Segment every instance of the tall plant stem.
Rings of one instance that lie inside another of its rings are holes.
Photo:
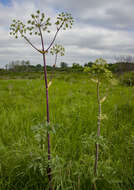
[[[100,133],[101,121],[101,106],[100,95],[99,88],[100,82],[98,78],[97,85],[97,95],[98,109],[98,118],[97,127],[98,125],[97,133],[97,137],[100,137]],[[97,142],[95,145],[95,156],[94,171],[94,176],[97,177],[98,162],[99,154],[99,145]],[[94,182],[93,186],[93,190],[96,190],[96,183]]]
[[[47,75],[46,63],[46,59],[45,54],[43,54],[44,71],[45,89],[46,87],[46,104],[47,118],[47,122],[49,128],[50,119],[49,116],[49,103],[48,90]],[[50,144],[50,135],[48,131],[47,133],[48,149],[48,161],[52,160],[51,159]],[[50,187],[49,190],[53,189],[51,187],[51,177],[52,179],[51,174],[51,169],[49,165],[48,163],[48,168],[47,170]],[[42,50],[44,52],[44,43],[42,33],[40,28],[39,26],[40,36],[41,36]]]
[[[49,128],[50,119],[49,116],[49,102],[48,91],[47,76],[46,61],[44,53],[43,55],[44,69],[44,77],[45,81],[46,95],[46,103],[47,117],[47,122]],[[50,136],[49,132],[47,132],[48,146],[48,160],[49,162],[51,158],[50,147]],[[51,182],[51,169],[48,164],[48,174],[49,182]]]
[[[53,66],[54,67],[56,67],[57,59],[58,54],[56,54],[55,58],[55,62]]]
[[[56,54],[55,59],[55,61],[52,68],[52,72],[50,78],[51,83],[54,75],[54,70],[56,66],[57,58],[58,54]]]

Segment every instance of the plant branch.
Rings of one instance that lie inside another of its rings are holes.
[[[35,48],[37,47],[33,45],[29,39],[25,36],[24,37],[24,38],[33,48],[39,52],[41,51],[37,48]]]
[[[44,42],[41,29],[42,28],[38,27],[39,29],[41,40],[42,47],[42,51],[44,51]]]
[[[49,46],[46,50],[47,51],[50,49],[54,42],[57,36],[59,31],[62,27],[64,23],[64,22],[59,26],[61,27],[57,28],[57,30],[52,41]]]

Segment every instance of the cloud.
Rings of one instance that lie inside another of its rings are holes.
[[[15,40],[9,36],[9,26],[11,23],[13,18],[20,19],[25,22],[29,17],[29,15],[39,9],[44,12],[49,16],[53,18],[60,12],[64,11],[71,12],[75,19],[75,23],[72,29],[67,31],[60,31],[56,42],[61,44],[65,46],[66,52],[64,57],[59,58],[59,62],[64,61],[71,65],[74,62],[78,62],[81,64],[100,57],[106,58],[109,61],[111,61],[115,55],[134,55],[133,49],[134,39],[133,40],[134,32],[134,24],[133,26],[134,14],[133,12],[134,8],[134,0],[115,0],[111,1],[103,0],[72,0],[65,1],[61,0],[11,0],[9,4],[5,5],[0,2],[0,59],[0,65],[2,66],[8,63],[13,60],[30,60],[32,64],[42,63],[42,57],[30,47],[30,45],[25,42],[24,39],[18,40],[20,39]],[[55,28],[54,26],[50,35],[45,35],[44,37],[46,48],[54,36]],[[36,38],[31,38],[32,42],[40,48],[40,40]],[[47,58],[47,63],[51,66],[54,59],[52,56],[48,55]]]

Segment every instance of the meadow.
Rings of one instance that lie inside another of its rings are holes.
[[[50,118],[50,125],[49,130],[46,121],[46,109],[45,90],[43,74],[31,76],[28,78],[23,76],[22,78],[18,76],[14,77],[2,76],[0,82],[0,190],[45,190],[49,189],[48,184],[47,168],[48,164],[47,153],[47,140],[46,142],[47,128],[50,132],[51,150],[51,161],[49,164],[52,170],[52,185],[54,190],[91,190],[93,182],[96,180],[97,190],[134,190],[134,98],[134,87],[128,87],[121,85],[117,79],[113,79],[113,83],[109,85],[108,97],[102,106],[103,117],[101,129],[101,137],[99,138],[100,150],[100,155],[98,165],[98,175],[97,179],[94,178],[93,171],[95,155],[94,156],[97,127],[97,117],[98,109],[96,93],[96,86],[86,73],[63,73],[55,74],[52,84],[49,88]],[[104,83],[101,90],[103,95],[107,87]]]

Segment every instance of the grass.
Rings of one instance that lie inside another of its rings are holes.
[[[43,79],[40,76],[39,79],[8,79],[0,81],[0,170],[0,189],[5,190],[48,190],[48,181],[46,169],[48,164],[47,157],[47,149],[46,134],[47,130],[46,119],[45,101],[44,96],[45,92]],[[53,189],[89,190],[90,190],[94,180],[93,171],[94,156],[97,126],[97,109],[95,84],[90,80],[86,74],[68,73],[60,74],[58,73],[49,89],[49,96],[51,97],[50,106],[50,115],[52,160],[51,165],[53,173]],[[134,189],[134,161],[133,157],[134,147],[134,88],[121,86],[117,83],[110,87],[108,98],[102,106],[102,112],[106,115],[101,128],[100,149],[100,155],[97,184],[98,190],[130,190]]]

